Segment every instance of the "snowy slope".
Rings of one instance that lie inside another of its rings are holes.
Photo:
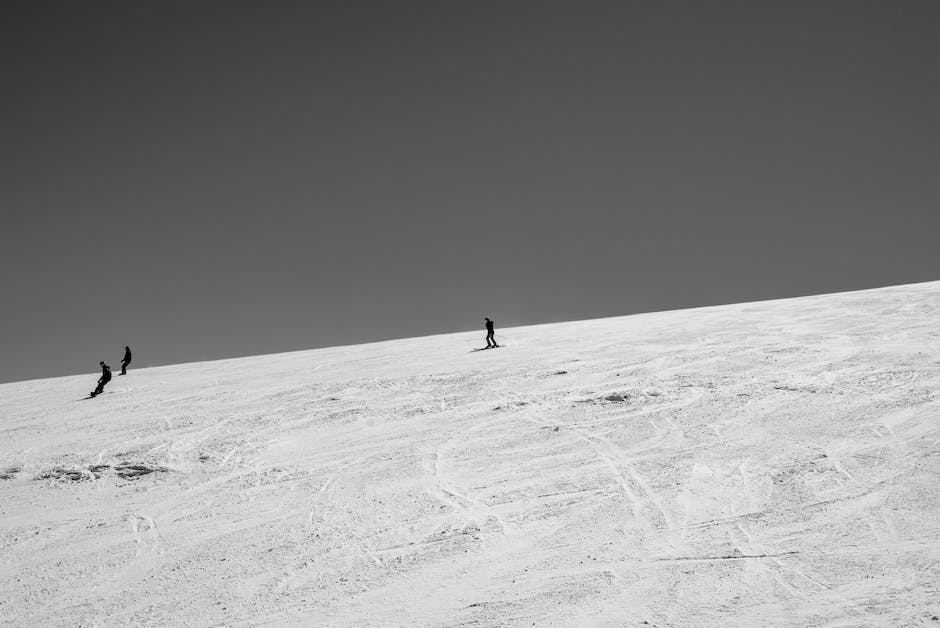
[[[939,282],[860,292],[503,330],[501,350],[471,352],[483,344],[483,332],[131,371],[94,400],[83,400],[97,378],[94,374],[0,385],[0,625],[436,625],[787,626],[940,625],[940,489],[940,286]]]

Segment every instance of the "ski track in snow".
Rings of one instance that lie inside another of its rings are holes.
[[[0,385],[0,625],[365,625],[937,626],[940,609],[940,282],[858,292],[511,329],[508,347],[480,353],[481,332],[129,371],[95,400],[83,400],[94,374]]]

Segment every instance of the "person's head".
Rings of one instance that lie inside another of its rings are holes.
[[[131,350],[129,348],[129,346],[125,346],[125,350],[127,351]]]
[[[485,319],[485,321],[489,321],[490,320],[489,317],[484,317]]]
[[[105,362],[104,361],[100,361],[99,364],[100,366],[104,366],[105,364]]]

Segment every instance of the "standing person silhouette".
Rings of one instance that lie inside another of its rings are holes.
[[[125,375],[127,366],[131,363],[132,356],[129,346],[126,346],[124,356],[121,362],[122,369],[120,375]]]
[[[100,361],[99,364],[102,369],[102,374],[98,381],[97,388],[89,395],[92,397],[102,393],[105,385],[110,381],[112,376],[110,367],[103,361]]]
[[[487,332],[486,340],[487,344],[487,348],[495,348],[499,346],[495,341],[494,322],[486,316],[485,319],[485,325]]]

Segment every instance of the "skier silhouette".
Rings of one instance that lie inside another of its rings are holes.
[[[131,353],[129,346],[125,346],[125,353],[123,358],[121,362],[122,369],[120,375],[125,375],[127,366],[131,363],[132,358]]]
[[[99,364],[102,369],[102,374],[98,381],[97,388],[89,395],[92,397],[102,393],[105,385],[110,381],[112,376],[110,367],[103,361],[100,361]]]
[[[499,346],[495,341],[494,322],[486,316],[485,319],[485,325],[487,332],[486,340],[487,344],[487,348],[495,348]]]

